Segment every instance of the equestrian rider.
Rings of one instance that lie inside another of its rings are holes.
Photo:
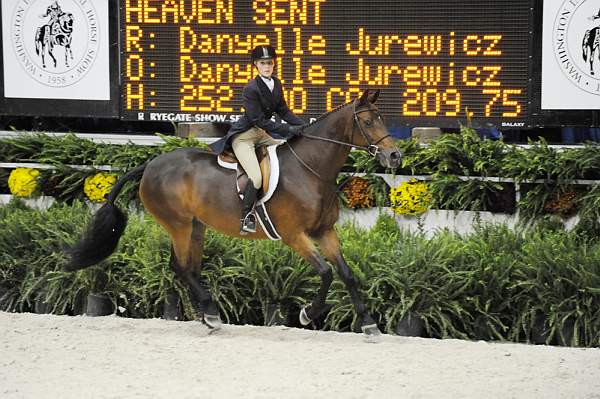
[[[262,187],[262,177],[255,150],[256,146],[278,144],[283,142],[277,138],[289,139],[300,134],[303,121],[291,112],[284,98],[281,81],[273,75],[276,57],[275,49],[270,45],[262,45],[254,48],[251,53],[251,59],[259,74],[247,84],[243,91],[243,99],[244,115],[232,125],[226,136],[210,145],[215,153],[221,154],[230,144],[239,162],[248,175],[249,180],[244,192],[241,216],[240,234],[256,233],[256,218],[253,212],[258,190]],[[270,119],[275,113],[289,124],[280,123]]]
[[[49,6],[48,7],[45,14],[41,17],[46,17],[50,16],[50,21],[46,24],[49,26],[53,26],[54,22],[58,21],[58,19],[63,13],[63,12],[60,6],[56,0],[54,3]]]

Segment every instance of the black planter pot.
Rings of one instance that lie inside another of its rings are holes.
[[[174,291],[171,291],[166,294],[165,301],[163,305],[163,311],[162,318],[166,320],[181,320],[182,318],[181,314],[180,303],[178,294]]]
[[[266,326],[285,325],[287,319],[286,318],[283,311],[282,312],[282,307],[278,304],[267,304],[265,311],[265,320],[264,325]]]
[[[4,305],[5,297],[9,291],[10,290],[6,287],[2,285],[0,285],[0,310],[4,310]]]
[[[53,305],[47,303],[42,299],[44,298],[36,298],[34,305],[34,312],[37,314],[48,314],[52,312]]]
[[[564,324],[560,330],[560,332],[555,335],[556,340],[558,345],[563,346],[571,346],[571,342],[573,338],[574,332],[574,322],[571,320],[567,320]]]
[[[417,337],[422,336],[424,329],[424,322],[420,316],[413,312],[409,312],[397,324],[395,329],[395,333],[400,336]]]
[[[550,332],[550,328],[546,322],[545,317],[538,316],[535,320],[534,324],[531,330],[531,342],[538,345],[542,344],[546,344]]]
[[[104,316],[108,315],[113,314],[114,310],[113,304],[109,297],[104,294],[90,293],[87,297],[87,301],[85,315],[90,316]]]
[[[81,315],[85,314],[87,303],[87,296],[80,293],[76,297],[73,302],[69,310],[68,314],[73,315]]]

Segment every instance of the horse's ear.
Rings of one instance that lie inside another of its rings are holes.
[[[369,101],[372,103],[375,103],[377,100],[380,93],[380,89],[378,89],[369,97]]]
[[[367,88],[363,93],[359,99],[358,105],[360,106],[363,105],[367,104],[368,101],[369,91]]]

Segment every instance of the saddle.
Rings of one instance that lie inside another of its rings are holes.
[[[259,163],[263,181],[262,186],[258,194],[258,199],[256,203],[255,210],[259,222],[263,230],[269,239],[274,240],[280,240],[281,238],[275,226],[271,220],[265,204],[272,196],[276,190],[279,178],[279,165],[276,150],[277,145],[261,146],[256,148],[256,152]],[[243,170],[233,152],[226,151],[218,156],[217,161],[220,166],[229,169],[235,169],[237,173],[236,182],[238,194],[241,199],[246,186],[249,180],[245,171]]]
[[[227,150],[218,156],[219,159],[219,163],[232,164],[237,164],[236,173],[237,171],[237,182],[238,194],[242,194],[244,191],[249,179],[245,171],[241,166],[232,150]],[[260,168],[262,177],[262,185],[261,190],[263,194],[268,192],[271,170],[270,158],[268,155],[268,151],[267,146],[260,146],[256,148],[256,153]],[[259,194],[260,199],[261,194]]]

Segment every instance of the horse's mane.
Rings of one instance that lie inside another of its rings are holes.
[[[353,103],[353,101],[350,101],[350,102],[340,105],[330,111],[323,114],[318,117],[313,121],[307,125],[305,125],[305,129],[311,127],[329,116],[335,113]]]

